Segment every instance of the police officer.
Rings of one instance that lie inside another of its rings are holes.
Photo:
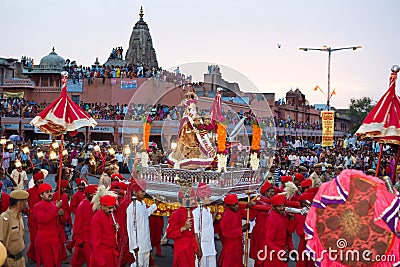
[[[22,212],[26,209],[27,201],[29,193],[24,190],[13,190],[10,195],[10,207],[7,211],[3,212],[0,216],[0,241],[3,243],[7,250],[7,254],[6,265],[9,267],[20,267],[25,266],[25,259],[22,253],[25,247],[24,240],[24,233],[25,233],[23,220],[22,219]]]

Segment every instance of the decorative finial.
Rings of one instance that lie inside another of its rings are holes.
[[[397,65],[393,65],[391,69],[392,72],[398,73],[400,71],[400,67]]]
[[[141,6],[139,15],[141,20],[142,18],[143,20],[143,17],[144,15],[142,6]]]
[[[55,49],[53,45],[52,52],[55,52]]]

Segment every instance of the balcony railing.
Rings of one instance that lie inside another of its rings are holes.
[[[33,82],[29,79],[15,78],[11,78],[13,79],[4,79],[3,87],[11,88],[18,87],[24,87],[33,88]]]

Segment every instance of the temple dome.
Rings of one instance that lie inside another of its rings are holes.
[[[45,66],[55,66],[64,67],[65,63],[65,61],[61,56],[57,55],[54,50],[55,50],[53,46],[52,52],[48,55],[43,57],[40,61],[40,65]]]

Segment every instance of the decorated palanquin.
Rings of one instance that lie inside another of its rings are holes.
[[[180,122],[178,134],[178,140],[176,149],[168,156],[168,161],[174,168],[181,169],[190,169],[207,168],[213,165],[216,154],[216,152],[209,138],[205,129],[201,129],[199,126],[204,124],[203,119],[197,115],[196,108],[198,96],[193,92],[188,92],[185,99],[181,103],[185,110],[184,114]]]
[[[399,221],[400,197],[397,191],[394,195],[388,191],[384,182],[378,178],[366,175],[360,171],[350,170],[345,170],[335,179],[321,185],[306,219],[305,231],[307,242],[307,247],[318,266],[397,266],[400,262],[400,228]]]

